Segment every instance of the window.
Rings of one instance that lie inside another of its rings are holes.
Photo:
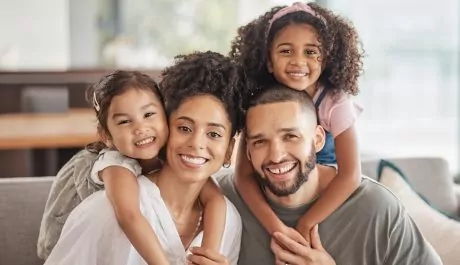
[[[360,82],[361,93],[356,100],[366,108],[358,124],[362,152],[381,153],[393,156],[441,156],[447,159],[453,171],[458,171],[459,130],[458,125],[459,121],[458,108],[459,71],[458,62],[460,58],[459,47],[459,26],[460,8],[457,0],[430,1],[426,0],[408,0],[404,1],[388,0],[369,0],[365,1],[355,0],[344,1],[336,0],[327,0],[325,4],[330,8],[349,18],[357,28],[367,53],[364,64],[365,72]]]
[[[212,50],[225,54],[229,51],[231,40],[235,37],[237,28],[258,16],[273,6],[283,4],[289,4],[296,1],[268,0],[254,0],[250,1],[236,0],[203,1],[189,0],[176,1],[162,0],[129,0],[108,1],[100,1],[105,7],[100,10],[104,10],[106,22],[117,25],[117,31],[102,29],[104,39],[102,44],[101,63],[108,65],[117,65],[137,67],[149,67],[160,68],[169,64],[174,56],[199,50]]]

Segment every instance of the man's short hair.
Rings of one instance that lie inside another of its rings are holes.
[[[317,121],[317,115],[315,106],[312,99],[306,91],[300,91],[290,88],[283,84],[277,83],[276,84],[272,84],[262,88],[252,96],[249,102],[248,110],[253,107],[260,105],[273,103],[288,102],[293,101],[298,103],[307,114],[312,115],[314,120]]]

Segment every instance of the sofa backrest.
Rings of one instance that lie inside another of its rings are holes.
[[[459,204],[454,189],[454,183],[453,178],[450,172],[448,163],[445,159],[438,157],[409,157],[407,158],[392,158],[386,159],[398,167],[405,175],[410,182],[411,187],[418,193],[422,195],[434,208],[454,217],[458,215]],[[377,180],[377,171],[380,160],[380,158],[362,158],[362,174]]]
[[[0,178],[0,264],[28,265],[43,264],[43,261],[38,259],[36,247],[40,224],[48,195],[54,177],[31,177],[29,178]]]

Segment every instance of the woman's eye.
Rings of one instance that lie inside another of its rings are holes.
[[[145,114],[144,117],[147,118],[155,115],[157,113],[151,112],[149,112]]]
[[[177,128],[181,131],[186,132],[191,132],[191,129],[185,126],[180,126]]]
[[[209,135],[210,136],[213,138],[218,138],[223,137],[221,135],[216,132],[210,132]]]

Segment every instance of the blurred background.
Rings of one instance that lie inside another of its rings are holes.
[[[84,88],[112,68],[137,68],[156,76],[161,69],[171,63],[174,55],[200,50],[212,50],[227,54],[237,28],[276,5],[289,4],[296,1],[254,0],[129,0],[0,0],[0,144],[2,134],[6,135],[0,156],[0,176],[55,174],[56,169],[81,147],[81,143],[56,145],[36,144],[25,145],[25,138],[17,138],[24,132],[40,134],[40,129],[32,129],[28,117],[13,115],[35,112],[60,112],[64,110],[85,108]],[[365,0],[326,0],[317,2],[349,18],[358,29],[366,54],[364,66],[365,71],[360,81],[361,92],[355,99],[366,109],[358,123],[361,151],[366,154],[391,157],[436,156],[447,159],[452,174],[459,172],[459,64],[460,6],[457,0]],[[38,170],[30,150],[36,153],[41,150],[56,160],[45,169]],[[31,102],[41,102],[45,107],[32,109],[24,102],[31,98]],[[73,121],[66,129],[77,130],[84,127]],[[30,161],[16,169],[10,169],[16,161]],[[7,144],[14,140],[19,141],[19,145]],[[20,117],[25,120],[20,124],[15,123]],[[1,116],[11,119],[2,123]],[[48,126],[40,121],[38,128]],[[65,107],[56,103],[66,101]],[[52,155],[49,149],[56,149]],[[55,123],[62,123],[56,118]],[[63,136],[69,138],[78,136]]]

